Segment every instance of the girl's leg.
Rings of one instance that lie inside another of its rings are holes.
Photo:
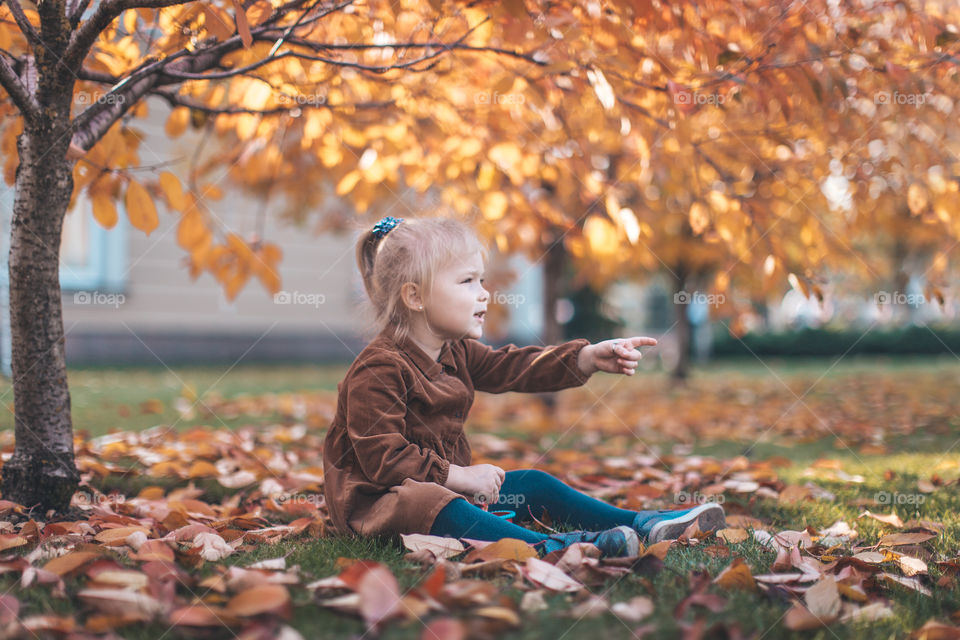
[[[636,555],[639,536],[635,531],[627,527],[622,527],[601,532],[586,532],[582,531],[549,535],[540,534],[508,522],[470,503],[466,499],[458,498],[449,502],[436,517],[430,531],[431,535],[494,541],[507,537],[520,539],[533,545],[540,557],[553,551],[563,549],[574,543],[584,542],[593,544],[598,547],[604,556]]]
[[[508,522],[460,498],[451,501],[439,512],[431,528],[430,535],[493,541],[505,538],[516,538],[532,544],[541,543],[548,539],[547,535],[541,534]]]
[[[608,529],[621,525],[632,525],[639,512],[619,508],[580,492],[548,473],[540,470],[526,469],[507,471],[499,493],[498,501],[490,509],[507,509],[515,511],[517,515],[515,522],[532,521],[531,514],[541,520],[545,508],[554,522],[564,522],[575,528],[597,531]]]

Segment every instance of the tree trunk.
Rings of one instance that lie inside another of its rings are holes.
[[[62,132],[60,137],[53,128],[46,131],[25,130],[18,140],[20,163],[16,178],[16,188],[9,258],[10,304],[12,340],[12,369],[15,404],[15,450],[12,458],[3,465],[3,497],[25,505],[58,510],[66,509],[79,480],[74,460],[71,405],[66,372],[59,267],[59,250],[63,219],[73,188],[72,171],[65,155],[70,136]]]
[[[690,356],[692,333],[692,328],[688,313],[688,309],[693,293],[685,290],[687,275],[686,268],[681,265],[676,268],[672,277],[673,287],[673,298],[677,325],[677,359],[675,367],[671,372],[671,378],[676,382],[681,384],[685,383],[689,375]]]
[[[70,112],[74,79],[61,62],[69,37],[69,29],[61,28],[63,4],[50,2],[40,6],[45,47],[38,52],[35,93],[40,112],[24,118],[24,131],[18,138],[19,165],[17,170],[9,258],[9,280],[13,383],[15,403],[15,452],[2,468],[2,497],[32,508],[66,510],[80,478],[74,460],[71,406],[65,363],[61,292],[59,281],[59,253],[63,219],[73,191],[72,163],[66,156],[71,137]]]
[[[557,308],[563,279],[566,254],[562,238],[549,246],[544,259],[543,318],[543,343],[550,345],[557,344],[563,341],[563,332],[557,317]]]
[[[555,345],[563,341],[563,332],[557,317],[557,307],[561,290],[566,254],[561,236],[555,242],[548,246],[544,259],[543,284],[543,329],[542,342],[547,345]],[[549,413],[553,414],[556,409],[556,399],[554,391],[537,394]]]

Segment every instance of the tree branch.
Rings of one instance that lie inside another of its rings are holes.
[[[191,0],[103,0],[97,7],[93,15],[76,29],[73,33],[63,58],[77,71],[81,66],[89,50],[100,34],[109,24],[127,9],[142,8],[160,8],[185,4]]]
[[[40,115],[40,107],[33,95],[29,93],[24,85],[4,56],[0,56],[0,84],[6,91],[23,116],[28,120],[33,121]]]
[[[151,94],[163,98],[172,107],[185,107],[207,113],[216,115],[244,113],[258,115],[273,115],[283,113],[288,113],[294,109],[307,107],[332,109],[339,108],[347,108],[374,109],[394,105],[395,101],[391,100],[331,105],[327,103],[297,103],[292,107],[278,107],[273,109],[261,110],[248,109],[240,107],[213,107],[187,99],[182,96],[171,91],[157,89],[150,92]]]
[[[67,11],[67,15],[72,27],[75,29],[79,23],[83,13],[89,7],[90,0],[68,0]]]
[[[35,51],[38,47],[42,46],[42,41],[37,31],[29,21],[26,16],[18,0],[3,0],[11,12],[18,26],[23,34]]]
[[[72,121],[71,126],[74,132],[71,141],[68,157],[74,159],[83,155],[88,150],[108,131],[110,127],[154,87],[158,79],[157,75],[148,75],[129,85],[127,90],[119,95],[124,97],[113,101],[99,100]],[[81,116],[86,116],[81,123]]]
[[[303,21],[313,7],[304,10],[302,14],[287,28],[276,42],[268,53],[266,57],[269,58],[276,54],[283,42]],[[334,11],[340,10],[348,5],[353,4],[354,0],[348,0],[340,5],[336,5],[321,13],[310,21],[312,22],[328,15]]]
[[[427,53],[413,60],[390,65],[376,66],[345,62],[323,56],[314,56],[289,50],[242,67],[216,72],[202,73],[220,66],[224,56],[241,48],[243,44],[239,34],[194,51],[182,50],[160,60],[149,60],[115,84],[108,93],[75,118],[73,124],[72,157],[83,154],[104,135],[111,125],[147,94],[157,94],[156,88],[180,83],[184,80],[206,80],[235,77],[286,57],[320,61],[333,65],[350,67],[381,74],[396,69],[407,69],[415,65],[433,60],[442,54],[454,50],[487,51],[519,57],[538,65],[546,64],[524,54],[503,49],[465,45],[463,41],[477,28],[477,24],[452,43],[395,43],[388,45],[362,45],[352,48],[427,48]],[[177,5],[186,0],[106,0],[74,35],[67,51],[73,53],[72,61],[82,52],[83,57],[99,31],[94,32],[97,25],[106,25],[125,8],[149,6],[153,7]],[[289,29],[270,24],[281,16],[276,10],[271,18],[251,31],[254,41],[282,41],[289,33]],[[106,74],[80,69],[77,77],[103,83],[115,80]],[[339,48],[339,45],[325,45],[291,37],[287,42],[318,50]],[[285,6],[298,6],[310,0],[293,0]],[[278,109],[264,113],[281,113],[289,109]],[[191,105],[202,110],[218,109]]]

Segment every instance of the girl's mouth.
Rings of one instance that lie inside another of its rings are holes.
[[[481,312],[475,313],[474,316],[476,318],[482,322],[483,322],[486,311],[481,311]]]

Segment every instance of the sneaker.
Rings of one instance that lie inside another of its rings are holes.
[[[584,542],[593,544],[600,549],[602,557],[628,557],[638,555],[640,539],[636,531],[628,526],[622,525],[617,527],[600,532],[586,531],[578,531],[550,534],[544,546],[544,554],[557,549],[563,549],[575,543]]]
[[[725,527],[726,523],[723,509],[719,504],[711,502],[690,509],[674,510],[640,511],[636,517],[632,526],[642,539],[650,543],[678,538],[692,522],[697,521],[700,531],[716,531]]]

